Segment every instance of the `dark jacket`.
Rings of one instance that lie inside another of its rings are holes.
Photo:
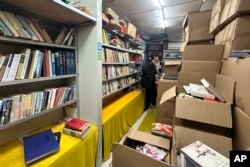
[[[142,66],[142,73],[141,84],[143,88],[152,88],[150,87],[155,86],[155,81],[156,67],[151,60],[148,64]]]

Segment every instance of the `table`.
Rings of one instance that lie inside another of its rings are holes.
[[[137,120],[141,115],[143,111],[144,107],[144,95],[143,90],[135,90],[137,91],[132,91],[126,94],[111,104],[106,106],[102,111],[102,120],[103,142],[103,159],[104,161],[108,160],[110,156],[110,152],[112,151],[112,146],[113,142],[118,142],[126,133],[130,128]]]
[[[88,135],[83,139],[81,139],[66,135],[62,133],[61,135],[60,148],[59,152],[55,153],[35,162],[28,166],[35,167],[95,167],[95,162],[97,146],[97,142],[98,134],[96,126],[91,125],[91,129]],[[24,159],[23,146],[21,140],[17,139],[2,146],[0,146],[0,162],[1,166],[8,167],[25,167]],[[53,125],[49,125],[45,126],[38,130],[38,131],[47,129],[51,128],[53,132],[57,132],[62,130],[64,123]]]

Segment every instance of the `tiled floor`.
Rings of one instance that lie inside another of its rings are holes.
[[[135,123],[132,127],[135,129],[137,129],[146,115],[147,113],[148,112],[144,112],[142,115]],[[105,162],[100,166],[102,167],[110,167],[110,165],[112,161],[112,152],[110,155],[110,159]],[[125,139],[126,134],[121,140],[120,142],[119,140],[119,143],[123,143]]]

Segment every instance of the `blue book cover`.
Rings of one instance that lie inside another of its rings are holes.
[[[29,164],[46,156],[56,152],[59,150],[59,144],[54,135],[51,129],[48,129],[46,130],[23,138],[24,156],[25,164]]]

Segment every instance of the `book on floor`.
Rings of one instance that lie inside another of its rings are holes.
[[[30,164],[42,158],[58,151],[59,149],[59,144],[54,134],[51,129],[48,129],[41,132],[36,133],[26,137],[23,137],[23,141],[24,155],[25,164]]]

